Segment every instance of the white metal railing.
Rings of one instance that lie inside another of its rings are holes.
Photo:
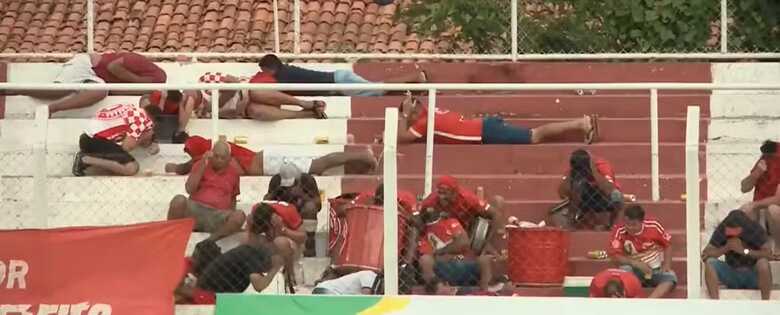
[[[688,299],[696,299],[701,297],[701,261],[700,257],[701,243],[701,234],[700,230],[701,222],[700,187],[699,149],[700,115],[700,108],[697,106],[689,106],[687,112],[685,154],[686,209],[686,250],[687,264],[686,269],[688,285],[687,289]]]
[[[651,103],[651,148],[652,198],[657,201],[660,197],[658,163],[658,90],[780,90],[780,83],[768,84],[663,83],[607,83],[585,84],[253,84],[249,83],[221,84],[194,83],[190,84],[68,84],[0,83],[0,90],[10,89],[21,90],[141,90],[169,89],[212,90],[212,112],[218,112],[219,90],[307,90],[311,91],[358,90],[400,90],[429,91],[429,112],[435,112],[437,91],[464,90],[650,90]],[[689,298],[696,298],[700,296],[701,267],[699,263],[700,223],[699,180],[699,107],[691,107],[688,112],[685,150],[686,158],[686,229],[688,266],[687,271],[689,286]],[[34,196],[36,212],[44,227],[48,216],[46,185],[46,142],[48,115],[48,107],[42,106],[36,110],[36,130],[34,151],[37,168],[34,183]],[[396,192],[396,142],[398,113],[397,109],[391,108],[386,111],[384,152],[385,166],[385,209],[396,209],[396,198],[391,198]],[[429,193],[431,189],[433,166],[434,115],[428,115],[428,127],[426,141],[425,193]],[[391,284],[386,290],[386,294],[397,294],[397,272],[394,268],[397,261],[396,246],[385,248],[386,284]],[[387,217],[395,212],[385,212],[385,240],[395,239],[398,227],[395,216]],[[216,138],[219,133],[218,115],[213,115],[212,135]]]
[[[278,16],[279,10],[278,0],[273,0],[273,22],[274,52],[284,59],[423,59],[460,60],[464,59],[475,60],[575,60],[630,59],[710,59],[714,60],[753,59],[780,59],[780,52],[752,53],[736,53],[728,51],[728,0],[720,0],[720,51],[709,53],[604,53],[582,54],[523,54],[519,53],[518,32],[518,0],[511,0],[511,17],[510,21],[511,51],[506,54],[420,54],[386,53],[300,53],[301,29],[301,0],[294,0],[293,7],[293,52],[282,53],[280,45],[280,28]],[[200,53],[194,52],[160,53],[139,52],[150,58],[172,58],[183,56],[196,60],[200,58],[258,58],[269,52],[259,53]],[[94,26],[95,22],[94,5],[94,0],[88,0],[87,5],[86,23],[87,27],[87,52],[94,52]],[[74,53],[0,53],[0,58],[68,58]]]

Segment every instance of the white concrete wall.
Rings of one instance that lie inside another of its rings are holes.
[[[780,91],[717,91],[711,96],[710,106],[711,118],[708,131],[707,152],[707,175],[708,203],[706,207],[704,241],[708,240],[711,232],[728,211],[736,208],[752,199],[752,193],[742,194],[739,189],[740,182],[749,172],[760,155],[759,146],[766,139],[780,140]],[[713,83],[773,83],[780,82],[780,63],[715,63],[712,67]]]

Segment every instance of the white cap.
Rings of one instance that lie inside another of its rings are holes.
[[[280,185],[283,187],[290,187],[294,185],[296,179],[300,177],[301,172],[298,167],[288,161],[284,161],[280,167],[279,173],[281,180]]]

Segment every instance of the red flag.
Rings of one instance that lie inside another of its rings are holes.
[[[193,223],[191,219],[124,226],[99,228],[69,228],[46,230],[26,230],[0,231],[0,314],[164,314],[174,314],[173,291],[180,280],[183,270],[182,260]]]

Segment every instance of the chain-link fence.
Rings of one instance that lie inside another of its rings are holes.
[[[776,52],[780,51],[780,4],[776,1],[737,1],[731,0],[727,2],[728,22],[728,43],[727,48],[728,52],[743,52],[747,53],[760,52]]]

